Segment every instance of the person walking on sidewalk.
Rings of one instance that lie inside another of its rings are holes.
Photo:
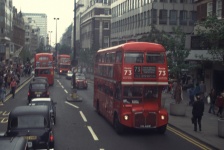
[[[6,93],[6,89],[4,85],[3,84],[0,90],[0,96],[2,103],[3,105],[4,103]]]
[[[207,112],[211,113],[211,111],[214,115],[215,113],[215,103],[217,98],[217,94],[215,89],[213,88],[212,87],[210,94],[209,92],[210,100],[210,104],[209,111]]]
[[[216,104],[219,109],[218,108],[217,116],[223,117],[222,116],[222,115],[224,104],[224,93],[223,91],[220,95],[220,96],[217,97],[217,100]]]
[[[10,84],[11,93],[13,98],[15,97],[15,93],[17,85],[17,83],[14,78],[13,78]]]
[[[194,101],[193,106],[192,112],[193,118],[194,127],[194,131],[197,131],[197,123],[199,127],[199,131],[201,131],[201,122],[204,110],[204,103],[202,99],[201,98],[200,93],[197,93],[196,96],[196,101]]]

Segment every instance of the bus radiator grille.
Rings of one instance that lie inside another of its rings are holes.
[[[134,124],[135,128],[155,128],[156,126],[156,113],[150,112],[145,115],[142,113],[136,113],[134,118],[135,120]]]

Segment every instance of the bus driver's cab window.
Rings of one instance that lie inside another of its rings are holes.
[[[147,99],[157,99],[158,97],[158,87],[152,86],[148,86],[144,87],[144,98]]]

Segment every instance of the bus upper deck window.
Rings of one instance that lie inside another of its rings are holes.
[[[160,64],[164,63],[164,54],[162,53],[147,53],[146,58],[147,63],[162,63]]]
[[[144,59],[143,54],[144,53],[134,52],[129,52],[125,53],[125,57],[124,55],[125,59],[125,63],[143,63],[143,57]]]

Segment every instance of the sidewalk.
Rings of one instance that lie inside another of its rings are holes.
[[[208,113],[209,108],[209,104],[205,104],[205,108],[203,117],[202,118],[202,131],[198,131],[198,132],[193,131],[194,127],[195,126],[191,123],[192,111],[192,106],[187,105],[189,101],[189,99],[186,91],[184,91],[184,102],[187,106],[186,112],[186,116],[175,116],[169,115],[169,124],[189,135],[194,137],[201,141],[210,145],[217,149],[224,149],[224,138],[219,137],[218,134],[218,117],[215,115]],[[171,95],[167,93],[163,93],[162,98],[162,100],[165,100],[165,106],[164,106],[167,110],[169,114],[170,112],[169,108],[170,108],[169,104],[175,101],[171,99]]]
[[[32,75],[28,76],[24,77],[26,76],[20,77],[20,83],[18,85],[19,88],[21,85],[32,77]],[[7,89],[6,91],[6,95],[7,97],[10,93],[10,89]]]

